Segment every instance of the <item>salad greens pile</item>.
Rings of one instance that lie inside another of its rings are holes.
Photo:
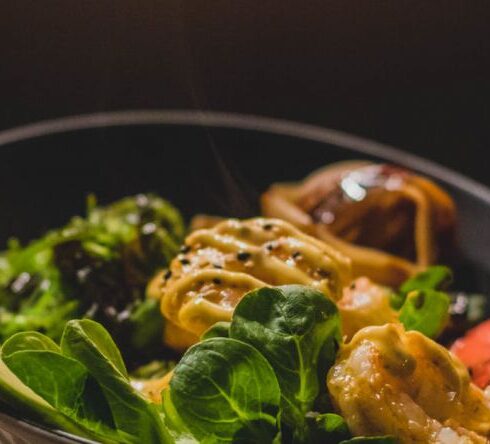
[[[162,318],[157,302],[145,297],[145,288],[150,278],[176,255],[184,235],[184,225],[178,211],[167,202],[151,194],[123,199],[106,207],[97,207],[93,198],[89,200],[87,216],[74,218],[65,227],[53,231],[23,247],[11,240],[9,249],[0,255],[0,380],[0,402],[22,415],[55,428],[103,443],[290,443],[395,443],[394,437],[353,437],[344,419],[333,411],[326,386],[326,374],[333,364],[342,341],[340,316],[336,304],[313,288],[297,285],[257,289],[245,295],[235,309],[231,322],[219,322],[204,333],[199,343],[191,347],[177,363],[152,361],[130,377],[126,366],[157,357],[161,351]],[[419,331],[435,338],[443,329],[448,319],[449,297],[442,291],[451,279],[451,271],[445,267],[432,267],[403,284],[390,300],[406,329]],[[168,388],[162,391],[162,404],[154,404],[137,390],[134,382],[165,375],[171,369],[173,374]]]
[[[134,443],[138,442],[159,443],[173,442],[162,420],[157,407],[147,401],[132,387],[119,350],[106,330],[97,322],[86,319],[69,321],[65,327],[60,346],[46,336],[36,332],[17,333],[5,342],[1,351],[0,378],[0,398],[12,407],[33,418],[38,419],[54,427],[102,442],[113,443]]]
[[[97,207],[93,197],[89,198],[86,218],[75,217],[64,227],[53,231],[23,247],[15,240],[10,241],[8,250],[0,254],[0,343],[17,332],[33,330],[41,332],[58,342],[68,319],[85,317],[100,321],[112,334],[125,356],[130,357],[143,351],[148,357],[161,343],[162,319],[155,301],[145,299],[145,286],[157,270],[165,267],[176,254],[184,236],[184,225],[180,214],[171,204],[153,194],[125,198],[105,207]]]
[[[54,427],[102,442],[144,443],[223,443],[228,442],[259,443],[396,443],[392,437],[352,437],[343,418],[334,413],[328,401],[326,386],[326,373],[334,361],[341,339],[340,317],[336,305],[319,292],[308,287],[291,285],[256,290],[249,293],[240,301],[230,323],[223,323],[210,329],[199,343],[189,349],[175,367],[169,388],[163,391],[161,405],[151,403],[132,387],[122,356],[110,335],[99,323],[88,319],[70,321],[65,325],[60,344],[37,332],[17,333],[6,341],[1,350],[0,373],[0,399],[32,418],[40,420]]]

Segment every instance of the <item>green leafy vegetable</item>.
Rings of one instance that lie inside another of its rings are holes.
[[[417,290],[446,290],[453,278],[451,270],[445,266],[438,265],[429,267],[424,271],[419,273],[405,281],[400,287],[398,292],[393,294],[391,302],[394,309],[400,309],[404,303],[408,293]]]
[[[184,227],[180,214],[169,203],[153,195],[140,195],[123,199],[106,207],[96,207],[92,199],[86,218],[75,217],[65,227],[53,231],[23,247],[16,241],[10,242],[8,250],[0,255],[0,342],[17,332],[31,330],[41,331],[56,340],[60,339],[66,321],[73,318],[88,317],[103,323],[109,330],[127,356],[152,355],[161,342],[161,318],[157,305],[144,302],[146,282],[175,255],[184,236]]]
[[[22,332],[14,335],[7,340],[3,345],[1,349],[1,355],[3,359],[15,352],[27,350],[32,351],[50,351],[58,353],[60,352],[60,348],[54,341],[38,332]]]
[[[349,438],[351,436],[347,425],[344,419],[339,415],[332,413],[319,414],[318,412],[309,412],[306,416],[311,432],[310,442],[322,443],[326,442],[333,443],[337,443],[342,440]]]
[[[447,294],[439,290],[446,289],[452,280],[452,272],[447,266],[432,266],[404,282],[401,286],[398,293],[392,294],[391,305],[399,311],[399,319],[404,325],[407,330],[417,330],[429,337],[434,338],[438,336],[443,330],[446,325],[449,318],[450,298]]]
[[[201,339],[202,340],[209,339],[215,337],[229,337],[230,322],[220,321],[211,326],[211,327],[202,334]]]
[[[99,387],[82,364],[75,360],[62,355],[59,347],[52,343],[50,339],[34,332],[16,334],[6,342],[2,348],[2,359],[15,379],[12,387],[17,390],[13,404],[21,407],[24,413],[31,414],[35,417],[43,417],[48,423],[63,427],[66,431],[72,431],[71,420],[78,425],[77,433],[83,436],[90,436],[105,442],[130,442],[124,433],[115,429],[108,403],[103,396]],[[46,403],[33,403],[31,399],[21,396],[22,391],[27,393],[31,391]],[[49,405],[53,409],[47,409],[45,405]]]
[[[267,443],[273,440],[278,430],[278,418],[280,398],[280,389],[274,372],[267,360],[252,346],[230,338],[215,337],[204,341],[190,348],[176,367],[170,385],[170,394],[164,397],[164,404],[172,423],[188,428],[197,439],[207,442],[254,442]]]
[[[446,325],[449,316],[448,309],[449,311],[450,300],[447,294],[433,290],[423,290],[419,291],[413,291],[408,294],[399,314],[399,318],[407,330],[416,330],[431,338],[437,337]]]
[[[25,417],[36,420],[47,425],[85,438],[101,440],[103,442],[114,442],[114,440],[104,440],[101,436],[68,417],[57,410],[23,383],[6,365],[0,358],[0,400],[9,406],[12,412],[16,411]]]
[[[320,392],[320,387],[326,374],[326,370],[333,363],[340,338],[340,319],[336,305],[319,292],[311,288],[297,285],[290,285],[281,287],[258,289],[247,294],[236,307],[230,329],[230,337],[250,344],[262,353],[274,368],[281,388],[282,402],[282,421],[293,429],[294,439],[303,442],[307,440],[308,428],[305,415],[310,411]]]
[[[452,281],[453,277],[451,269],[445,266],[438,265],[429,267],[424,271],[405,281],[400,288],[400,292],[405,295],[415,290],[445,290]]]
[[[135,442],[164,443],[172,441],[155,406],[149,403],[130,385],[128,375],[120,353],[109,334],[101,325],[91,320],[74,320],[67,323],[61,342],[61,349],[64,354],[82,363],[101,387],[111,409],[113,419],[117,429],[133,437]]]
[[[69,410],[70,414],[76,410],[79,397],[83,390],[88,373],[84,366],[77,361],[66,357],[58,353],[50,351],[19,351],[5,358],[4,361],[11,370],[28,386],[54,407],[65,413]]]

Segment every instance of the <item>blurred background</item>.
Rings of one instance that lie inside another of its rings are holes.
[[[435,160],[490,185],[488,166],[482,159],[490,144],[488,132],[490,93],[490,5],[489,1],[373,1],[201,0],[35,1],[17,0],[3,3],[0,18],[0,44],[2,59],[0,66],[0,130],[43,119],[97,111],[137,108],[187,108],[220,110],[271,116],[318,124],[378,140]]]

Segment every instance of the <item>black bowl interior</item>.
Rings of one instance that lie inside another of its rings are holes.
[[[205,213],[239,217],[258,215],[258,196],[273,182],[301,179],[313,170],[333,161],[362,158],[386,160],[383,155],[374,156],[367,154],[357,139],[355,147],[332,141],[316,135],[308,138],[260,130],[193,124],[145,124],[140,122],[136,125],[131,124],[80,129],[43,135],[0,146],[0,245],[4,245],[11,235],[26,241],[40,235],[47,229],[64,224],[72,215],[84,213],[86,196],[93,192],[103,204],[121,197],[142,192],[153,191],[171,200],[188,218],[197,213]],[[490,233],[487,228],[490,221],[490,194],[476,194],[449,173],[437,178],[456,200],[460,213],[460,238],[462,266],[457,275],[457,284],[461,289],[490,293]],[[403,165],[417,169],[421,163],[412,164],[404,160]]]

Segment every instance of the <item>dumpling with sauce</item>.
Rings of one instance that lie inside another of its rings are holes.
[[[350,260],[327,244],[305,234],[287,222],[275,219],[256,218],[247,220],[227,219],[210,228],[195,231],[188,236],[180,253],[172,262],[169,269],[155,277],[149,286],[148,295],[161,300],[161,310],[166,320],[164,342],[174,349],[184,349],[196,342],[201,334],[218,321],[229,321],[235,307],[243,296],[251,290],[265,286],[292,284],[308,285],[318,289],[333,300],[340,300],[344,288],[351,283]]]

